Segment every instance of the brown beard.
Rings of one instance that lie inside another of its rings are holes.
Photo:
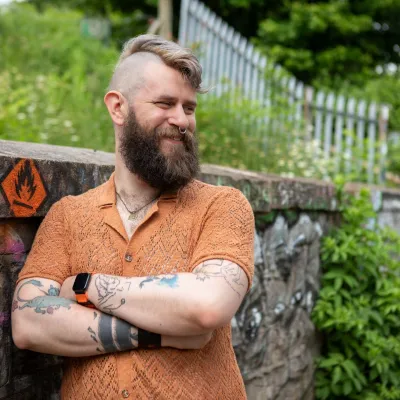
[[[136,175],[151,186],[162,191],[171,190],[176,190],[190,182],[199,173],[198,148],[197,141],[193,133],[188,130],[185,135],[180,135],[178,128],[173,127],[166,129],[147,129],[141,126],[138,122],[134,111],[130,110],[126,121],[123,127],[123,131],[121,137],[119,151],[126,166],[130,172]],[[167,137],[176,137],[179,135],[182,139],[182,145],[177,145],[167,156],[160,151],[161,139]]]

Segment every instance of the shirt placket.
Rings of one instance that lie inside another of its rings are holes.
[[[133,388],[132,386],[134,370],[132,363],[131,351],[127,351],[119,354],[116,358],[117,364],[119,387],[119,394],[118,398],[121,399],[133,398]],[[128,276],[132,274],[133,270],[133,263],[135,259],[135,244],[138,240],[138,236],[140,235],[139,229],[142,229],[143,225],[158,211],[158,201],[149,211],[144,220],[140,223],[135,232],[127,243],[123,259],[123,275]],[[139,350],[131,350],[135,352]],[[134,236],[136,240],[133,240]]]

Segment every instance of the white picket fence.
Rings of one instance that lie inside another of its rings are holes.
[[[203,67],[203,82],[205,87],[212,87],[211,94],[219,96],[232,87],[239,88],[245,97],[256,102],[266,109],[273,105],[272,85],[278,86],[282,96],[286,96],[292,114],[288,118],[302,126],[305,139],[313,139],[321,146],[323,157],[334,161],[339,171],[339,161],[345,159],[345,172],[366,171],[368,183],[383,183],[385,179],[385,168],[387,148],[387,130],[389,114],[389,106],[379,105],[362,100],[318,91],[285,74],[280,66],[274,65],[249,42],[202,3],[196,0],[182,0],[181,7],[179,33],[179,41],[181,45],[193,48]],[[266,128],[278,121],[273,121],[266,115],[261,124]],[[367,158],[360,155],[367,153]],[[291,136],[291,131],[285,133]],[[368,148],[363,147],[367,144]]]

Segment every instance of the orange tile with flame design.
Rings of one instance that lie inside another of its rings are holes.
[[[32,160],[24,159],[19,161],[1,183],[1,185],[3,192],[9,204],[10,209],[15,217],[29,217],[35,214],[37,210],[41,205],[47,196],[47,193],[41,177],[37,168]]]

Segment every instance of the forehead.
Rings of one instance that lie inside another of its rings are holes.
[[[162,63],[158,63],[150,62],[146,67],[143,76],[144,80],[144,84],[138,92],[136,97],[166,95],[172,96],[186,100],[196,100],[196,92],[187,80],[185,80],[181,73],[175,69],[169,67]]]

